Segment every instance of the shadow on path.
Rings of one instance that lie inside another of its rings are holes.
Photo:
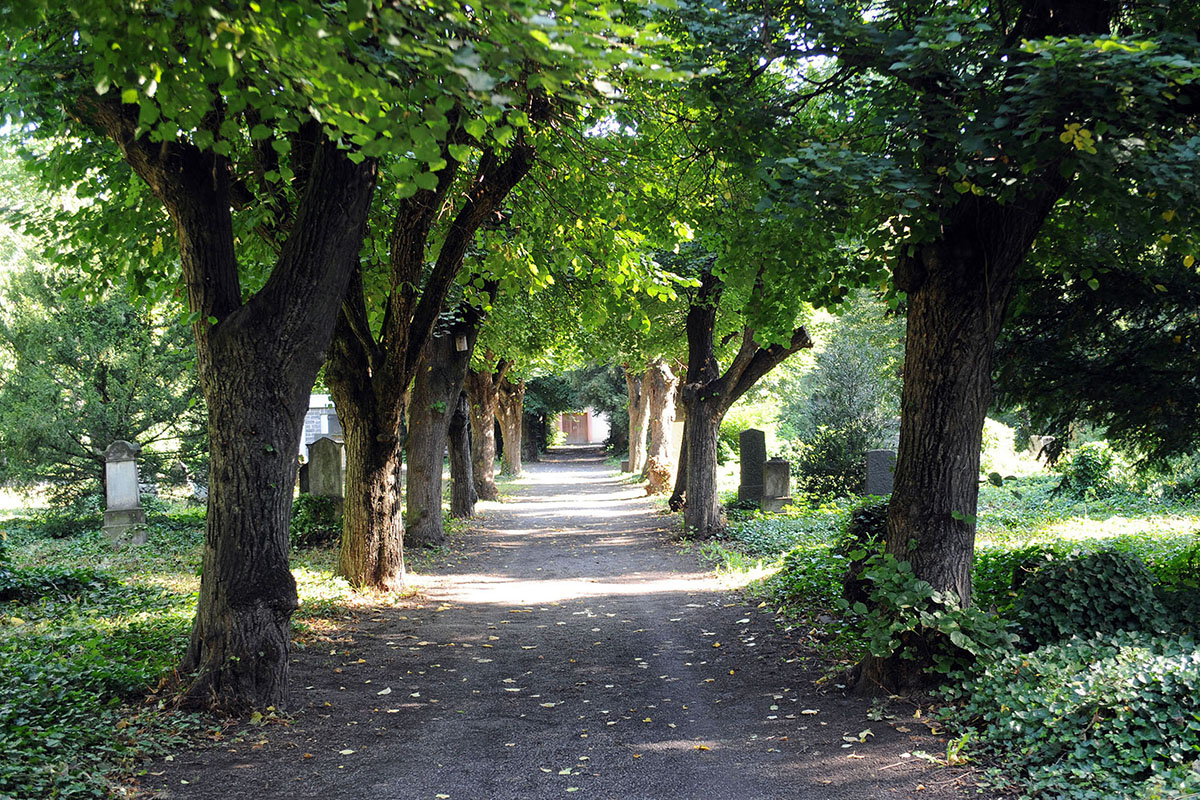
[[[620,482],[595,451],[574,449],[553,453],[546,461],[529,465],[509,503],[481,505],[482,517],[440,568],[412,579],[420,594],[407,607],[380,609],[346,627],[339,645],[297,651],[292,672],[294,724],[263,728],[264,745],[245,744],[177,756],[156,779],[164,797],[349,798],[422,798],[450,800],[583,797],[622,800],[957,797],[957,775],[906,755],[916,748],[936,752],[946,746],[918,721],[868,721],[866,701],[818,693],[794,643],[778,631],[770,610],[745,605],[669,539],[677,518],[656,513],[641,487]]]

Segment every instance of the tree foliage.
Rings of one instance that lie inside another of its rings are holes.
[[[71,296],[72,276],[31,266],[8,277],[0,313],[0,345],[13,365],[0,379],[0,479],[22,487],[48,483],[56,496],[71,497],[99,491],[103,481],[104,451],[113,440],[124,439],[143,446],[142,473],[152,475],[172,456],[196,459],[204,449],[203,406],[198,395],[194,352],[187,327],[171,310],[156,309],[111,291],[95,301]]]

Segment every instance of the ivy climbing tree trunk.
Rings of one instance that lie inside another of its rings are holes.
[[[465,392],[460,392],[451,417],[448,431],[450,460],[451,488],[450,517],[460,519],[468,519],[473,517],[477,497],[473,474],[470,441],[469,418],[469,402]]]
[[[183,702],[234,712],[285,704],[291,634],[290,619],[298,604],[296,586],[288,565],[290,517],[300,431],[312,383],[329,342],[337,312],[359,246],[374,186],[375,163],[368,159],[357,165],[325,138],[314,139],[297,210],[285,227],[286,240],[264,287],[243,301],[231,211],[233,204],[232,165],[223,157],[181,141],[153,142],[139,132],[137,106],[87,99],[76,110],[117,145],[132,169],[148,184],[175,224],[196,341],[200,381],[208,407],[211,457],[208,508],[197,609],[188,648],[180,666]]]
[[[462,390],[478,330],[472,319],[460,323],[432,339],[417,369],[409,412],[409,431],[407,439],[408,466],[406,504],[407,536],[410,546],[436,547],[446,542],[442,519],[442,489],[443,455],[446,449],[450,420]],[[457,344],[461,336],[465,349],[459,350]]]
[[[647,428],[649,413],[648,393],[646,384],[650,369],[648,367],[644,375],[638,375],[630,371],[627,364],[624,370],[627,389],[629,425],[628,460],[629,472],[640,473],[645,468],[647,453],[646,448]]]
[[[524,379],[520,379],[515,383],[506,378],[499,383],[497,394],[497,415],[503,438],[503,465],[502,470],[506,475],[516,476],[521,474],[523,469],[522,459],[523,443],[524,399],[526,389]]]

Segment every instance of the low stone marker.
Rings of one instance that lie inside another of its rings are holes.
[[[103,519],[103,531],[115,547],[127,544],[144,544],[147,537],[144,508],[141,508],[136,455],[141,449],[136,445],[124,440],[116,440],[104,452],[105,464],[106,508]]]
[[[765,432],[755,429],[748,429],[741,432],[739,436],[740,482],[738,490],[738,500],[761,502],[763,495],[763,466],[766,460]]]
[[[865,495],[886,496],[891,494],[893,490],[894,472],[896,460],[896,452],[892,450],[869,450],[866,454],[866,472]]]
[[[777,458],[773,458],[764,462],[763,469],[763,480],[761,508],[765,512],[777,513],[794,501],[790,495],[790,466],[788,461]]]
[[[344,463],[344,444],[329,437],[321,437],[308,445],[309,461],[307,465],[307,479],[309,494],[344,500],[345,492]]]

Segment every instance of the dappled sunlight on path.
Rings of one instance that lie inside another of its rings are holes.
[[[551,800],[573,793],[600,800],[866,800],[885,797],[943,800],[958,796],[951,787],[933,792],[928,765],[900,754],[915,749],[933,750],[945,743],[866,721],[869,702],[820,692],[802,646],[781,633],[767,604],[748,604],[672,539],[678,517],[660,513],[642,491],[611,473],[596,453],[575,450],[530,465],[505,503],[480,503],[481,517],[455,536],[435,567],[411,577],[416,597],[352,620],[293,659],[295,722],[254,736],[256,742],[190,755],[162,769],[164,798],[207,800],[241,797],[336,800]]]

